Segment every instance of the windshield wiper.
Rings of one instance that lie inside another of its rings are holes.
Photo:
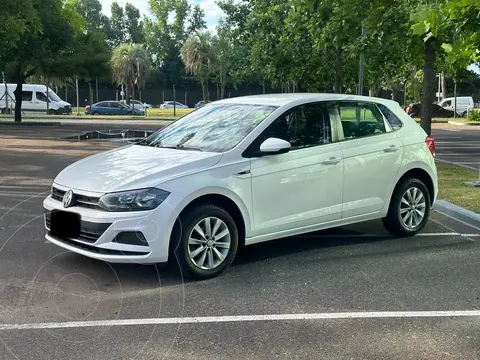
[[[154,147],[161,148],[173,149],[182,150],[187,150],[198,151],[203,152],[203,150],[199,148],[191,147],[187,147],[183,145],[167,146],[159,144],[160,145],[154,145]]]

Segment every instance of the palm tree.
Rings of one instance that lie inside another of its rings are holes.
[[[202,88],[203,100],[208,101],[208,82],[214,57],[212,46],[212,36],[207,30],[202,32],[197,32],[193,34],[186,40],[181,49],[181,57],[185,65],[185,68],[188,73],[193,73],[201,83]]]
[[[150,59],[147,51],[139,44],[122,44],[114,49],[111,60],[114,80],[118,85],[126,88],[127,92],[127,101],[129,101],[129,96],[130,90],[132,95],[132,100],[135,100],[135,85],[139,91],[145,88],[145,83],[150,73]]]

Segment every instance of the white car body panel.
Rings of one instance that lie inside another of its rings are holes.
[[[321,146],[321,154],[318,147],[297,150],[286,154],[269,156],[252,159],[251,170],[252,177],[253,213],[255,228],[255,236],[265,235],[271,232],[279,232],[294,228],[302,227],[340,219],[342,211],[342,194],[341,187],[330,188],[330,184],[341,184],[343,179],[343,168],[342,153],[338,142]],[[325,165],[323,161],[331,161],[330,158],[335,158],[340,161],[335,164]]]
[[[113,223],[93,246],[99,248],[134,252],[140,250],[138,246],[113,243],[113,238],[121,231],[142,231],[148,243],[147,255],[106,255],[78,248],[61,242],[47,234],[46,238],[53,243],[80,254],[111,262],[130,262],[149,263],[164,262],[168,260],[171,233],[179,214],[193,201],[203,196],[218,195],[227,198],[235,204],[243,218],[246,245],[362,221],[380,218],[386,215],[395,186],[405,173],[413,169],[423,169],[433,180],[435,198],[438,191],[434,159],[425,143],[426,134],[397,104],[389,100],[334,94],[279,94],[266,96],[255,96],[223,100],[215,103],[277,105],[276,109],[235,147],[223,153],[203,152],[132,145],[97,154],[72,164],[60,173],[54,181],[54,186],[64,191],[72,189],[79,194],[99,197],[105,193],[154,187],[171,193],[155,210],[131,212],[110,212],[73,206],[66,210],[81,214],[82,220],[94,223]],[[297,105],[313,102],[345,100],[385,104],[404,124],[400,129],[375,136],[335,142],[289,152],[284,154],[250,158],[241,156],[245,150],[278,116]],[[48,196],[43,203],[47,211],[64,210],[62,203]],[[393,144],[398,151],[387,151]],[[339,161],[331,163],[333,157]]]

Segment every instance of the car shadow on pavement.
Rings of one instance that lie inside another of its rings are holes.
[[[120,282],[123,288],[128,289],[136,288],[143,289],[173,286],[185,283],[187,280],[182,278],[178,265],[174,262],[166,264],[142,264],[128,263],[122,264],[108,263],[73,253],[68,253],[63,258],[66,268],[71,268],[73,262],[76,270],[82,273],[87,272],[90,274],[95,274],[96,279],[104,279],[106,282],[111,281]]]
[[[327,230],[311,233],[303,235],[275,240],[247,246],[240,249],[232,266],[241,265],[262,261],[273,258],[297,254],[310,251],[348,245],[373,243],[396,239],[395,237],[381,230],[373,232],[374,231],[364,232],[346,228],[335,228]]]

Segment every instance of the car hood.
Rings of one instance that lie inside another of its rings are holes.
[[[60,106],[71,106],[71,104],[67,102],[62,100],[63,101],[59,101],[58,104]]]
[[[94,155],[70,165],[57,176],[53,183],[73,189],[102,193],[135,189],[156,186],[165,181],[180,176],[209,168],[217,163],[221,158],[222,154],[217,153],[158,148],[136,145],[131,145]]]

